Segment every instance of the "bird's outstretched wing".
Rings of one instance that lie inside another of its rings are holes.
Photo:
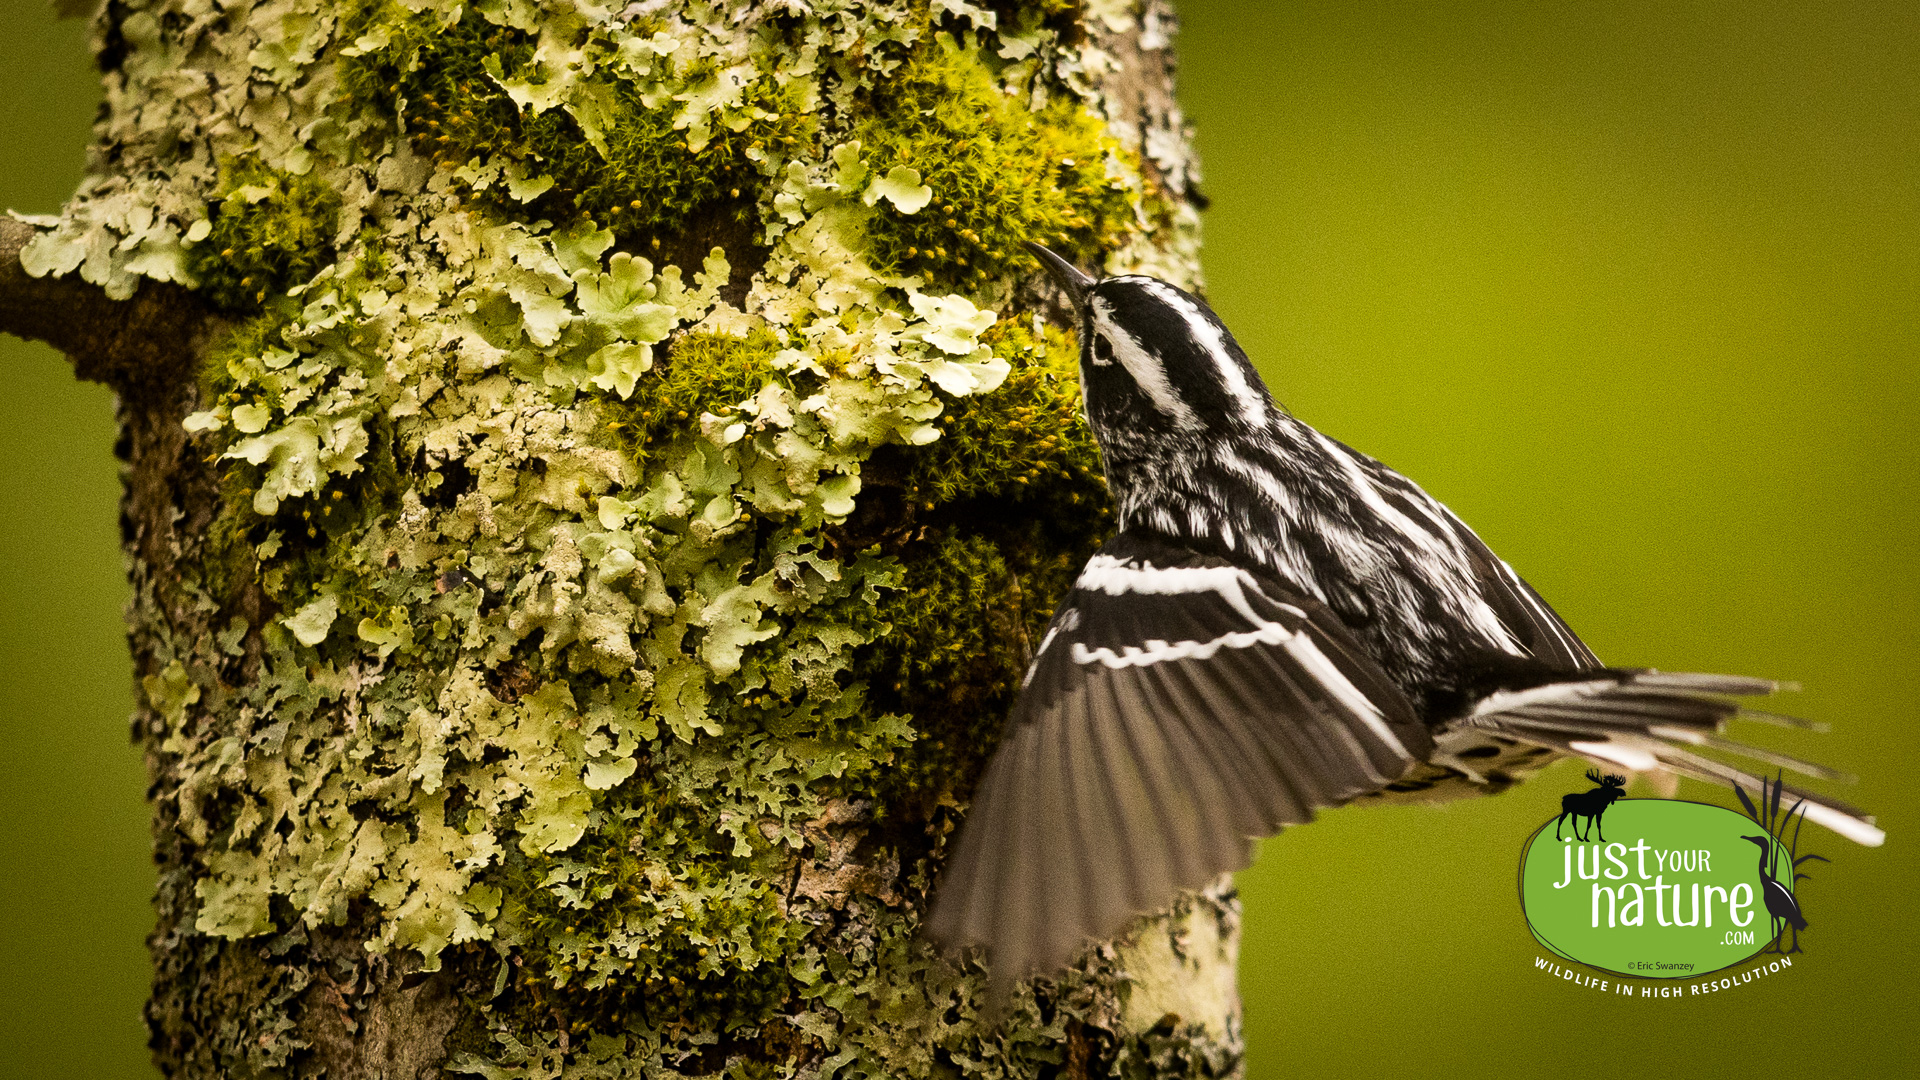
[[[1330,612],[1276,580],[1147,535],[1123,532],[1091,560],[1052,619],[938,890],[927,933],[946,948],[984,947],[997,986],[1063,966],[1088,940],[1110,937],[1135,915],[1165,908],[1181,893],[1249,864],[1252,837],[1267,835],[1398,779],[1431,750],[1430,736],[1407,700]]]

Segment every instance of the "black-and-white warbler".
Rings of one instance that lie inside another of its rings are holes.
[[[1810,728],[1806,722],[1745,710],[1728,698],[1771,693],[1780,685],[1763,679],[1606,667],[1522,579],[1448,510],[1394,470],[1321,434],[1276,406],[1245,353],[1203,300],[1150,276],[1090,277],[1042,246],[1029,244],[1070,298],[1077,315],[1083,400],[1117,507],[1120,531],[1086,566],[1052,618],[938,889],[926,930],[947,948],[984,947],[996,988],[1064,966],[1081,947],[1251,861],[1251,841],[1363,796],[1434,798],[1499,791],[1560,756],[1760,788],[1760,777],[1697,752],[1707,747],[1831,779],[1831,770],[1721,738],[1726,721],[1740,715]],[[1804,794],[1809,818],[1865,845],[1884,839],[1867,815],[1823,797]]]

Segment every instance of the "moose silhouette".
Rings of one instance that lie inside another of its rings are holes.
[[[1605,843],[1601,822],[1602,817],[1611,804],[1625,795],[1626,778],[1616,775],[1601,776],[1598,770],[1589,770],[1585,777],[1597,786],[1585,792],[1567,794],[1562,798],[1563,813],[1555,820],[1556,840],[1560,839],[1560,824],[1571,816],[1577,839],[1584,842],[1589,838],[1580,831],[1581,818],[1590,822],[1591,830],[1597,832],[1599,841]]]

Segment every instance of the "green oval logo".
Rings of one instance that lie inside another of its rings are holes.
[[[1522,906],[1531,931],[1541,944],[1561,957],[1610,972],[1641,978],[1688,978],[1735,965],[1771,945],[1784,926],[1805,925],[1792,898],[1794,873],[1789,853],[1754,821],[1726,808],[1699,803],[1656,799],[1620,799],[1603,808],[1601,819],[1582,821],[1576,809],[1545,824],[1527,841],[1519,874]]]

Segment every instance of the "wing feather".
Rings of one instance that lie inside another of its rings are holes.
[[[1086,779],[1100,791],[1102,797],[1087,804],[1092,815],[1083,826],[1084,831],[1099,831],[1103,824],[1109,824],[1121,850],[1118,861],[1101,869],[1110,882],[1117,872],[1119,892],[1130,909],[1171,884],[1158,878],[1166,873],[1164,862],[1154,857],[1161,845],[1164,828],[1158,819],[1145,780],[1128,745],[1127,736],[1114,709],[1105,706],[1103,694],[1087,713],[1084,725],[1092,734],[1097,750],[1095,769]]]
[[[1207,849],[1201,861],[1210,864],[1233,859],[1235,846],[1245,848],[1245,837],[1258,834],[1260,826],[1244,785],[1233,782],[1233,773],[1220,739],[1227,726],[1209,718],[1210,712],[1190,708],[1173,693],[1176,681],[1162,676],[1148,677],[1136,668],[1128,681],[1136,685],[1141,703],[1140,715],[1156,717],[1158,730],[1168,739],[1176,781],[1187,799],[1193,801],[1197,820],[1204,821],[1215,815],[1226,819],[1215,827],[1199,829],[1197,841]]]
[[[1122,682],[1121,676],[1098,680],[1096,693],[1106,700],[1111,721],[1121,733],[1127,759],[1139,772],[1145,814],[1157,826],[1147,847],[1133,855],[1155,868],[1155,877],[1148,883],[1152,892],[1176,890],[1186,876],[1184,859],[1191,855],[1190,845],[1200,826],[1199,816],[1182,785],[1168,774],[1177,762],[1161,737],[1161,727],[1154,717],[1145,713],[1139,701],[1123,701],[1117,691]]]
[[[1438,733],[1443,754],[1454,735],[1486,730],[1522,742],[1637,770],[1662,769],[1708,782],[1758,789],[1762,778],[1745,769],[1709,758],[1690,748],[1703,746],[1825,779],[1849,779],[1835,770],[1766,748],[1750,746],[1721,736],[1727,720],[1743,716],[1781,722],[1770,714],[1755,715],[1727,697],[1771,693],[1781,684],[1747,677],[1625,669],[1603,669],[1582,673],[1578,680],[1489,694],[1469,714]],[[1871,817],[1839,800],[1788,786],[1783,789],[1807,801],[1809,817],[1858,842],[1873,846],[1885,839]]]
[[[1253,839],[1399,778],[1432,748],[1430,737],[1407,701],[1329,612],[1283,583],[1155,538],[1122,534],[1095,558],[1057,611],[945,870],[927,926],[930,937],[952,949],[980,946],[987,953],[997,994],[1025,975],[1057,969],[1089,941],[1111,937],[1133,916],[1166,908],[1179,895],[1249,863]]]
[[[1129,876],[1116,887],[1099,888],[1103,868],[1126,865],[1129,839],[1121,829],[1088,828],[1090,822],[1118,820],[1107,785],[1100,782],[1104,772],[1099,736],[1090,725],[1060,725],[1062,739],[1068,744],[1067,765],[1069,772],[1067,780],[1074,799],[1067,813],[1079,851],[1077,867],[1081,877],[1080,905],[1075,913],[1083,925],[1100,925],[1125,918],[1135,888]]]
[[[1221,723],[1212,718],[1250,713],[1251,689],[1240,684],[1227,660],[1216,655],[1217,679],[1200,682],[1188,666],[1165,667],[1153,677],[1135,677],[1153,715],[1177,726],[1192,743],[1212,774],[1208,786],[1218,792],[1202,804],[1231,819],[1228,823],[1241,837],[1269,833],[1277,826],[1270,808],[1285,794],[1284,780],[1270,765],[1262,768],[1263,750],[1244,725]],[[1175,622],[1187,637],[1207,635],[1209,630],[1184,612]]]
[[[1204,742],[1209,760],[1227,793],[1220,810],[1231,816],[1231,827],[1241,836],[1256,836],[1273,832],[1286,823],[1284,810],[1289,798],[1284,776],[1272,765],[1260,743],[1252,738],[1245,725],[1216,723],[1206,717],[1231,713],[1195,694],[1191,677],[1183,671],[1169,671],[1159,682],[1166,696],[1165,715],[1182,717],[1197,740]]]
[[[1261,739],[1247,724],[1215,724],[1209,725],[1236,776],[1241,803],[1248,809],[1247,817],[1237,822],[1249,836],[1274,832],[1284,825],[1305,823],[1311,819],[1310,800],[1303,799],[1287,772],[1284,756],[1277,757],[1274,739]],[[1247,697],[1230,684],[1216,689],[1216,696],[1210,698],[1193,673],[1181,667],[1168,670],[1163,681],[1170,695],[1170,707],[1184,714],[1198,716],[1243,714],[1251,711]]]
[[[995,891],[993,919],[996,923],[1005,926],[1015,954],[1030,953],[1042,939],[1044,913],[1017,901],[1046,881],[1049,885],[1057,880],[1057,874],[1042,876],[1046,867],[1041,851],[1046,842],[1043,831],[1049,824],[1045,797],[1036,781],[1041,756],[1038,752],[1047,733],[1041,728],[1018,731],[1018,770],[1015,774],[1016,804],[1025,810],[1013,816],[1014,850],[1003,853],[1011,867],[1006,883]]]

